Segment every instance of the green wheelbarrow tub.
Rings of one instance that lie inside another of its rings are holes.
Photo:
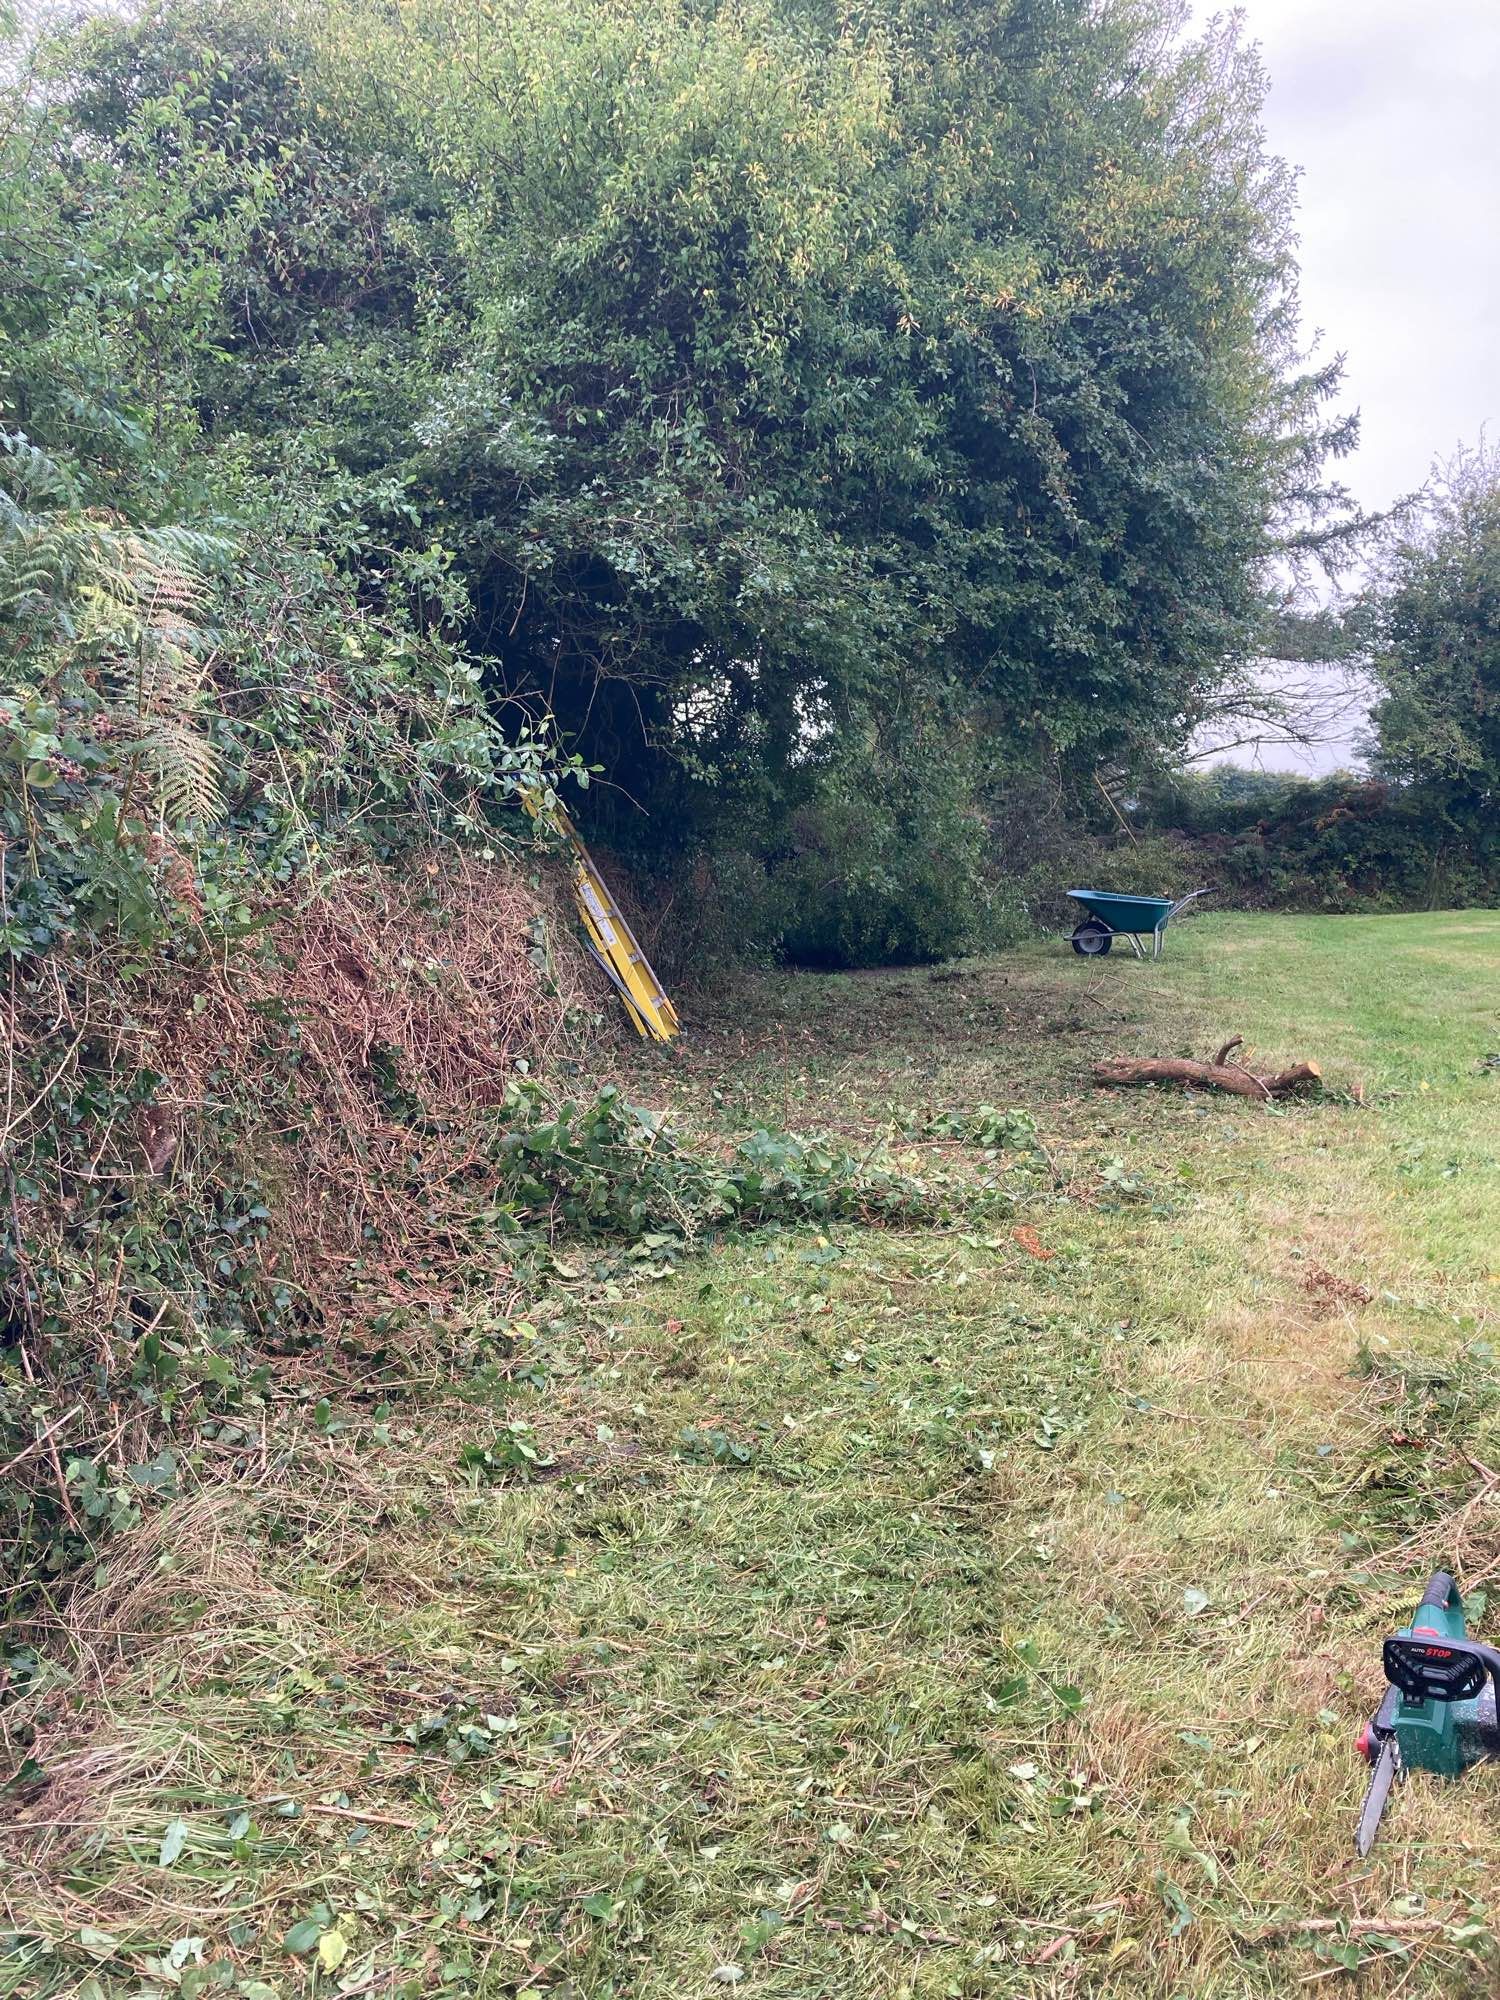
[[[1069,898],[1083,904],[1090,914],[1073,931],[1071,944],[1077,954],[1090,957],[1106,954],[1114,937],[1123,934],[1137,957],[1147,956],[1137,941],[1142,935],[1153,938],[1151,957],[1160,957],[1165,928],[1172,917],[1209,889],[1198,890],[1180,899],[1122,894],[1086,889],[1073,889],[1066,892]]]
[[[1080,902],[1114,932],[1147,935],[1164,926],[1174,907],[1174,899],[1110,893],[1086,889],[1072,889],[1067,892],[1069,898]]]

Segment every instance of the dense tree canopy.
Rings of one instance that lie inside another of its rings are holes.
[[[1460,457],[1443,475],[1417,527],[1396,543],[1374,602],[1376,630],[1375,670],[1386,693],[1375,712],[1380,760],[1390,775],[1418,786],[1446,813],[1468,822],[1487,821],[1494,840],[1500,813],[1500,457],[1484,448]]]
[[[37,286],[8,347],[12,423],[89,464],[110,503],[231,517],[278,494],[358,576],[364,599],[399,591],[476,651],[497,697],[554,713],[565,736],[654,818],[658,848],[737,800],[773,819],[862,741],[878,770],[961,719],[1007,758],[1044,749],[1080,764],[1174,740],[1248,648],[1263,614],[1267,554],[1280,540],[1317,539],[1332,503],[1320,467],[1350,434],[1321,415],[1337,373],[1299,371],[1290,176],[1262,150],[1259,65],[1228,28],[1185,42],[1160,0],[873,0],[857,8],[651,0],[291,4],[211,0],[99,20],[52,51],[32,137],[75,246],[31,244]]]

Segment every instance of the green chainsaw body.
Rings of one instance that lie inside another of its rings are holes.
[[[1451,1576],[1442,1571],[1434,1575],[1411,1623],[1385,1641],[1384,1659],[1389,1685],[1379,1710],[1361,1733],[1358,1746],[1373,1765],[1389,1739],[1394,1739],[1402,1771],[1423,1770],[1454,1778],[1476,1763],[1500,1757],[1500,1724],[1497,1720],[1496,1679],[1500,1653],[1469,1638],[1461,1596]]]

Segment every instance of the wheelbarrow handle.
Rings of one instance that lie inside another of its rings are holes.
[[[1163,922],[1169,922],[1192,902],[1200,897],[1216,893],[1216,888],[1209,886],[1192,892],[1172,904]]]

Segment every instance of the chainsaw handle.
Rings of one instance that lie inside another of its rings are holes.
[[[1439,1570],[1432,1575],[1420,1600],[1419,1609],[1430,1607],[1446,1611],[1458,1596],[1455,1580],[1451,1573]]]
[[[1388,1681],[1408,1704],[1471,1701],[1479,1697],[1487,1682],[1500,1697],[1500,1652],[1482,1642],[1417,1627],[1406,1633],[1390,1636],[1383,1646],[1383,1663]]]

